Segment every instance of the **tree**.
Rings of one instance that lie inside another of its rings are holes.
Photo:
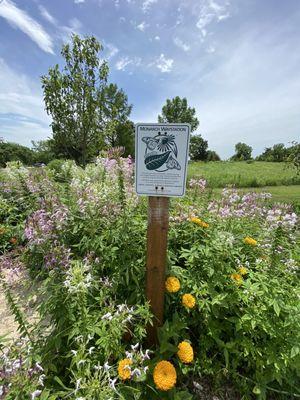
[[[221,161],[221,159],[219,155],[214,151],[210,150],[208,150],[207,155],[207,156],[206,160],[209,161]]]
[[[53,139],[48,139],[48,140],[32,141],[32,147],[34,154],[34,158],[35,162],[41,162],[47,164],[54,159],[59,157],[59,156],[56,152],[55,154],[54,148]]]
[[[196,113],[195,108],[188,107],[186,98],[182,98],[182,99],[178,96],[174,97],[176,98],[166,100],[166,104],[162,108],[162,114],[158,116],[158,123],[191,123],[191,131],[195,131],[199,125],[199,121],[195,115]]]
[[[203,139],[201,135],[192,135],[190,141],[190,156],[192,160],[203,160],[203,161],[207,159],[207,155],[208,143],[207,141]]]
[[[237,161],[249,160],[251,159],[252,147],[244,143],[243,143],[240,142],[235,145],[235,153],[233,157],[232,156],[232,160]]]
[[[34,161],[34,154],[32,150],[25,146],[23,146],[19,144],[8,142],[0,141],[0,165],[1,167],[5,167],[7,162],[14,161],[20,161],[24,164],[27,165],[31,165]]]
[[[66,64],[61,72],[58,65],[49,69],[48,74],[42,77],[42,85],[44,93],[44,99],[47,113],[52,116],[53,145],[56,151],[63,152],[65,157],[72,158],[83,165],[103,146],[104,116],[104,110],[102,102],[104,87],[105,89],[108,73],[107,63],[100,60],[99,53],[102,49],[102,45],[93,36],[82,39],[77,35],[73,35],[71,44],[64,45],[61,52]]]
[[[134,145],[134,124],[128,119],[133,106],[128,104],[128,97],[122,89],[118,89],[117,84],[111,84],[103,89],[102,98],[105,128],[105,134],[104,136],[105,144],[108,148],[113,147],[120,146],[125,148],[125,155],[133,155]]]
[[[264,152],[259,156],[257,158],[258,161],[266,161],[279,162],[283,162],[287,159],[289,152],[288,148],[285,148],[285,146],[282,142],[278,144],[274,144],[272,148],[265,148]]]

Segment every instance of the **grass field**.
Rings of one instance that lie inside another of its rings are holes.
[[[220,188],[232,184],[239,188],[248,187],[283,186],[296,185],[300,185],[300,175],[297,176],[295,171],[284,163],[262,162],[253,162],[249,163],[245,162],[234,162],[223,161],[219,162],[210,162],[206,163],[202,162],[190,162],[188,172],[188,178],[197,177],[204,177],[207,181],[210,188]],[[299,196],[300,198],[299,187],[298,189]]]

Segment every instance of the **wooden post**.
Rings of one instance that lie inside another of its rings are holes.
[[[146,295],[151,307],[151,310],[154,316],[153,325],[148,327],[147,343],[149,347],[156,345],[158,341],[157,334],[157,328],[163,324],[164,303],[165,283],[165,270],[167,250],[167,242],[169,219],[169,197],[149,197],[148,214],[147,248],[146,277]]]

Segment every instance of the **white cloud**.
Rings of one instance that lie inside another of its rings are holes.
[[[116,62],[115,67],[117,70],[121,71],[125,71],[125,70],[129,65],[137,67],[141,65],[141,58],[139,57],[135,57],[131,59],[132,58],[126,57],[122,57]]]
[[[138,25],[137,24],[136,29],[140,30],[140,31],[144,32],[147,27],[149,27],[149,24],[148,24],[144,21],[142,22]]]
[[[44,19],[51,23],[51,24],[56,25],[56,20],[49,12],[46,8],[41,5],[39,5],[39,8],[40,12]]]
[[[49,127],[50,119],[44,110],[43,98],[40,85],[30,79],[25,75],[18,71],[12,70],[0,57],[0,74],[1,78],[0,83],[0,135],[9,141],[15,141],[29,146],[31,140],[37,140],[44,139],[50,135],[51,131]],[[4,114],[8,114],[7,118],[3,118]]]
[[[182,50],[186,52],[190,50],[190,45],[187,44],[182,41],[182,40],[177,37],[175,37],[173,41],[174,41],[174,44]]]
[[[154,39],[154,40],[159,41],[160,41],[160,37],[159,36],[155,36]]]
[[[119,49],[115,46],[113,44],[104,42],[104,46],[107,50],[107,58],[110,59],[116,55],[119,51]]]
[[[163,73],[170,73],[173,67],[174,60],[170,58],[169,59],[165,57],[163,53],[162,53],[155,63],[156,67]]]
[[[85,0],[74,0],[74,3],[77,4],[85,3]]]
[[[214,21],[218,22],[226,19],[230,17],[230,14],[228,10],[230,4],[228,2],[224,3],[224,0],[222,5],[219,4],[212,0],[204,0],[201,5],[198,16],[198,20],[196,26],[201,32],[204,38],[207,34],[207,27]]]
[[[72,34],[76,34],[81,35],[81,32],[82,24],[77,18],[73,18],[69,21],[69,25],[67,26],[62,26],[58,29],[60,29],[60,37],[63,42],[69,42],[71,38]]]
[[[144,13],[148,12],[152,5],[158,2],[158,0],[145,0],[142,4],[142,10]]]
[[[53,42],[51,38],[41,25],[30,16],[26,12],[19,8],[10,0],[3,0],[0,4],[0,16],[7,20],[10,25],[21,30],[27,35],[44,51],[49,53],[54,54],[53,46]]]

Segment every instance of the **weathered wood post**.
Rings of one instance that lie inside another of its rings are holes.
[[[167,253],[167,246],[169,219],[169,197],[183,197],[185,192],[190,129],[190,124],[136,124],[135,159],[135,186],[137,194],[149,196],[148,205],[147,257],[146,266],[146,293],[153,315],[153,326],[148,327],[147,343],[150,347],[158,343],[157,328],[163,324],[165,285],[165,272]]]
[[[157,328],[163,324],[165,280],[165,269],[167,253],[167,244],[169,220],[169,197],[154,197],[150,196],[148,204],[148,220],[147,243],[146,281],[146,296],[150,303],[151,309],[154,316],[153,325],[148,327],[148,345],[152,345],[157,344]]]

